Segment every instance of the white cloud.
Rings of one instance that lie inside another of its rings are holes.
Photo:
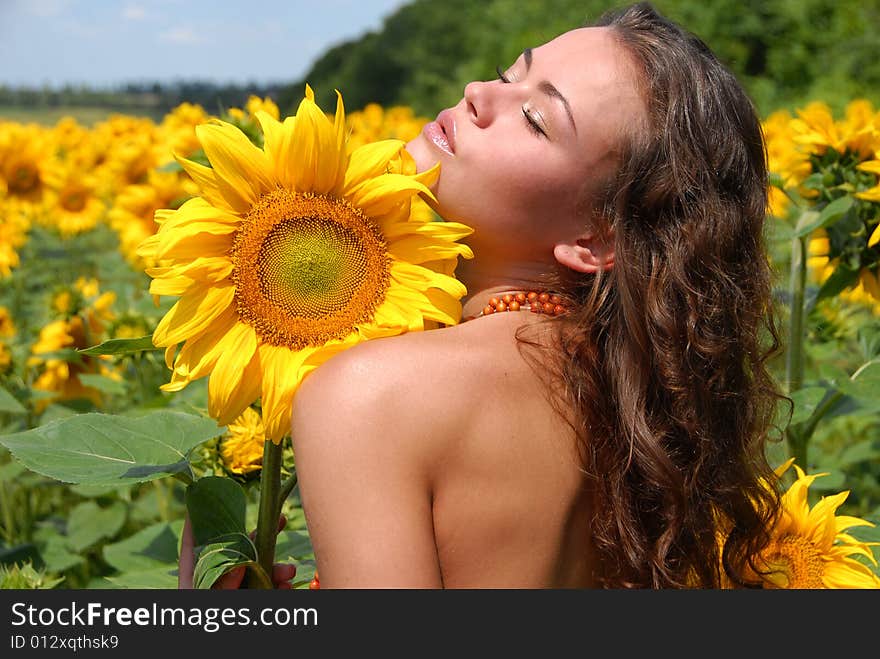
[[[201,35],[197,34],[195,30],[189,27],[173,27],[159,34],[159,40],[184,45],[203,43],[205,40]]]
[[[122,18],[126,20],[135,21],[139,21],[145,19],[147,14],[145,9],[139,5],[129,4],[122,10]]]

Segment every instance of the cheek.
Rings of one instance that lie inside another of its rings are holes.
[[[503,161],[487,162],[481,171],[480,181],[493,192],[494,202],[508,213],[542,219],[550,215],[554,216],[567,212],[577,183],[571,169],[562,159],[548,156],[543,152],[531,153],[526,152],[512,155]]]
[[[441,176],[435,192],[440,203],[439,211],[442,216],[469,224],[481,232],[497,232],[512,241],[546,245],[555,243],[569,226],[575,211],[576,192],[580,183],[572,174],[573,169],[543,157],[544,167],[537,168],[531,164],[537,160],[522,155],[464,168],[462,161],[451,162],[445,171],[441,164]]]

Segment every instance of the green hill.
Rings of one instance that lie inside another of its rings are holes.
[[[388,17],[380,30],[331,48],[317,60],[304,78],[282,91],[278,99],[283,112],[293,112],[306,82],[312,85],[323,108],[334,106],[334,89],[341,90],[348,109],[358,109],[370,102],[411,105],[417,113],[431,116],[460,99],[464,85],[470,80],[494,78],[496,65],[506,66],[527,46],[533,46],[598,17],[604,10],[619,6],[598,0],[415,0]],[[851,98],[863,97],[880,103],[880,0],[657,0],[654,7],[705,40],[742,81],[763,115],[782,107],[794,108],[816,98],[827,101],[838,111]]]

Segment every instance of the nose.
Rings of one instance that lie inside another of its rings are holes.
[[[464,99],[470,119],[477,126],[483,128],[487,126],[491,123],[494,110],[494,104],[492,93],[491,82],[477,81],[472,81],[465,86],[464,91]]]

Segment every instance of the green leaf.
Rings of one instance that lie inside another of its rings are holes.
[[[231,534],[242,533],[247,535],[245,521],[247,502],[243,488],[231,478],[211,476],[200,479],[189,485],[186,490],[185,499],[193,530],[194,541],[196,545],[208,544]]]
[[[79,374],[79,379],[84,386],[91,387],[103,393],[110,395],[124,395],[127,391],[124,384],[106,376],[98,374]]]
[[[845,384],[846,388],[845,393],[859,400],[871,403],[875,403],[880,400],[880,360],[872,360],[862,366],[853,374],[853,378],[848,380]]]
[[[784,181],[783,177],[779,174],[775,172],[769,172],[768,179],[768,184],[773,187],[779,188],[781,190],[785,189]]]
[[[112,339],[91,347],[76,351],[86,355],[120,355],[137,353],[147,351],[164,350],[155,346],[152,341],[152,335],[146,335],[141,337],[129,339]]]
[[[813,471],[817,473],[827,473],[827,475],[817,478],[813,482],[811,486],[811,490],[827,492],[833,491],[835,494],[845,488],[846,474],[842,471],[835,468],[826,469],[822,468]]]
[[[26,408],[11,394],[4,388],[0,386],[0,412],[15,414],[22,414],[27,412]]]
[[[794,408],[792,417],[790,424],[793,426],[807,420],[813,413],[828,391],[822,387],[806,387],[793,392],[790,396],[794,402]]]
[[[193,586],[198,589],[209,589],[221,577],[233,568],[243,565],[250,570],[262,576],[261,580],[271,583],[256,561],[256,547],[245,533],[230,534],[220,541],[201,546],[193,575]]]
[[[11,451],[28,469],[63,482],[116,485],[148,481],[179,473],[192,475],[187,456],[192,448],[222,433],[212,419],[168,410],[160,410],[135,418],[95,413],[81,414],[58,420],[37,428],[0,437],[0,443]]]
[[[279,534],[276,544],[275,553],[275,558],[276,562],[294,562],[314,557],[314,553],[309,535],[304,531],[292,530],[294,531],[284,531]]]
[[[72,484],[68,486],[70,491],[84,498],[91,499],[103,497],[116,493],[122,494],[127,492],[130,487],[121,487],[114,485]]]
[[[120,588],[143,589],[176,589],[178,584],[177,566],[175,565],[134,572],[130,572],[104,577],[112,586]]]
[[[841,452],[836,462],[838,466],[845,467],[859,463],[874,463],[880,456],[880,450],[875,439],[867,439],[848,446]]]
[[[836,221],[852,208],[854,202],[854,198],[848,195],[834,200],[828,204],[818,214],[814,211],[808,211],[803,214],[799,220],[795,232],[796,237],[803,237],[808,235],[817,229],[825,227]]]
[[[119,501],[114,502],[109,507],[101,509],[93,500],[79,504],[71,511],[68,519],[67,526],[68,531],[67,542],[68,547],[79,554],[104,539],[109,539],[116,535],[125,523],[127,511],[125,504]]]
[[[46,569],[50,572],[60,573],[84,562],[82,557],[70,551],[65,538],[59,535],[52,535],[47,541],[40,553]]]
[[[295,579],[292,583],[292,587],[296,590],[301,588],[308,589],[311,581],[314,577],[316,572],[316,565],[314,560],[308,559],[303,561],[297,562]]]
[[[148,572],[161,569],[166,570],[177,567],[178,559],[178,547],[183,521],[177,520],[171,523],[161,522],[150,526],[119,542],[105,545],[103,549],[104,560],[111,566],[122,573]]]
[[[243,565],[255,573],[260,580],[272,584],[257,562],[256,547],[247,534],[246,525],[247,498],[243,488],[231,478],[209,476],[202,478],[188,486],[185,495],[187,509],[191,521],[197,556],[193,578],[194,588],[208,589],[224,574],[235,567]]]

